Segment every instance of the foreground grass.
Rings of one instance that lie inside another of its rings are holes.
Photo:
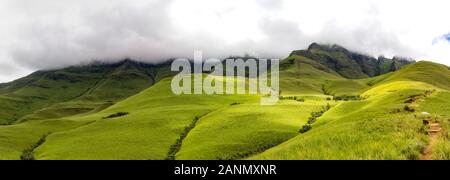
[[[357,80],[346,80],[335,73],[331,73],[319,65],[304,59],[296,59],[290,66],[283,66],[281,79],[282,95],[286,99],[273,106],[259,106],[259,96],[241,95],[173,95],[170,88],[170,79],[164,79],[154,86],[125,100],[103,108],[83,106],[90,100],[61,104],[57,107],[53,106],[35,112],[25,121],[14,125],[0,126],[0,159],[19,159],[24,150],[29,149],[46,134],[51,133],[43,143],[33,149],[32,154],[34,159],[166,159],[173,144],[178,144],[175,159],[413,159],[417,158],[428,142],[426,128],[418,115],[423,111],[428,112],[439,120],[444,130],[435,147],[434,159],[449,159],[448,126],[450,93],[447,79],[448,69],[425,62],[409,66],[397,72],[369,79]],[[307,121],[311,112],[315,112],[330,103],[333,107],[314,122],[310,131],[302,134],[297,132]],[[323,87],[336,95],[361,95],[362,100],[340,101],[325,100],[332,96],[324,95]],[[74,115],[58,119],[49,120],[45,117],[57,118],[61,116]],[[288,98],[295,95],[304,102]],[[411,97],[421,97],[412,104]],[[425,72],[421,66],[434,70]],[[79,107],[86,107],[89,111],[80,110]],[[428,96],[422,96],[430,91],[434,92]],[[202,117],[194,123],[195,117]],[[434,82],[436,78],[445,79]]]
[[[185,127],[189,125],[195,117],[211,112],[235,102],[257,101],[257,97],[247,96],[222,96],[188,95],[176,96],[171,94],[170,87],[170,79],[167,79],[149,89],[141,93],[98,113],[86,116],[73,118],[76,120],[95,120],[96,122],[88,126],[60,133],[55,133],[48,137],[46,141],[43,145],[36,149],[35,153],[37,159],[165,159],[171,145],[176,142]],[[125,112],[130,114],[110,119],[103,119],[105,117],[118,112]]]
[[[419,104],[419,109],[422,111],[427,112],[431,114],[433,119],[439,122],[442,129],[435,145],[433,153],[433,159],[444,160],[450,160],[450,107],[449,103],[450,97],[450,92],[446,91],[442,92],[438,92],[431,96],[424,99]]]
[[[427,143],[427,137],[421,119],[416,118],[414,113],[401,111],[396,111],[404,106],[404,102],[409,97],[414,95],[423,93],[423,90],[398,89],[394,93],[393,88],[391,93],[378,95],[361,101],[344,102],[333,108],[322,116],[313,126],[312,130],[298,136],[288,141],[261,154],[251,157],[251,159],[416,159],[420,154]]]
[[[51,120],[39,121],[27,122],[14,125],[4,126],[0,126],[0,160],[9,160],[20,159],[21,154],[24,150],[30,148],[34,144],[45,134],[53,132],[57,132],[75,128],[86,125],[90,121],[76,121],[60,119],[61,120]]]
[[[326,101],[319,101],[307,99],[303,102],[299,102],[292,100],[285,100],[273,106],[261,106],[258,104],[244,104],[227,107],[214,112],[202,118],[196,127],[188,136],[184,141],[181,150],[176,157],[178,159],[240,159],[263,151],[279,144],[297,135],[298,129],[307,122],[310,113],[319,109],[327,105]]]

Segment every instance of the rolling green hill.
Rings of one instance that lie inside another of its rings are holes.
[[[312,130],[299,135],[280,145],[250,158],[253,159],[416,159],[428,142],[426,128],[421,121],[427,118],[421,116],[420,110],[431,113],[432,118],[447,127],[450,119],[447,108],[450,101],[446,98],[448,94],[450,71],[444,66],[428,62],[419,62],[408,66],[397,72],[391,74],[384,80],[362,94],[368,99],[357,101],[342,102],[323,115],[313,126]],[[448,129],[444,129],[440,139],[439,149],[435,156],[436,159],[448,159],[450,151],[448,137]],[[417,98],[417,102],[407,103],[413,98]],[[412,106],[408,110],[406,106]]]
[[[339,45],[321,45],[316,43],[312,43],[307,50],[303,50],[293,51],[290,56],[298,55],[296,56],[302,56],[311,59],[324,65],[335,71],[344,77],[352,79],[364,78],[368,77],[372,77],[395,71],[399,69],[403,66],[414,62],[403,58],[394,57],[393,59],[389,59],[382,57],[376,59],[372,57],[358,53],[352,52]]]
[[[49,119],[90,112],[95,112],[105,108],[116,102],[129,96],[137,93],[149,87],[161,79],[171,75],[169,64],[155,65],[140,63],[127,60],[112,64],[102,64],[100,63],[91,65],[70,67],[59,70],[41,71],[36,72],[24,78],[8,83],[2,85],[0,91],[0,123],[7,124],[30,119]]]
[[[16,122],[10,125],[0,125],[0,159],[181,159],[418,159],[429,145],[430,138],[424,120],[432,120],[439,123],[442,128],[432,149],[432,159],[450,159],[449,129],[450,125],[450,71],[447,66],[425,61],[410,64],[397,59],[373,59],[347,51],[338,46],[325,47],[321,45],[312,45],[308,50],[292,54],[280,63],[280,77],[281,97],[277,105],[262,107],[259,103],[260,95],[174,95],[171,91],[171,74],[169,64],[151,65],[129,61],[125,61],[114,64],[99,64],[48,71],[40,71],[11,83],[0,85],[0,104],[5,110],[0,113],[0,122]],[[337,61],[346,61],[347,65],[331,66],[319,58]],[[305,51],[315,56],[304,55]]]

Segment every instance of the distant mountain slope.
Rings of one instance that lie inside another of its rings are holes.
[[[350,79],[346,79],[333,70],[324,65],[323,65],[318,62],[302,56],[292,55],[280,63],[280,86],[282,91],[281,96],[291,95],[306,94],[350,95],[359,94],[363,88],[364,89],[368,87],[365,83]]]
[[[295,55],[300,56],[306,57],[312,60],[314,60],[322,64],[335,71],[344,77],[352,79],[356,79],[363,78],[372,77],[380,75],[400,69],[403,65],[409,64],[413,62],[408,60],[396,57],[392,59],[388,59],[383,57],[379,57],[378,59],[365,55],[358,53],[352,52],[338,45],[320,45],[316,43],[312,43],[307,50],[299,50],[291,52],[291,56]]]
[[[28,76],[0,86],[0,109],[0,123],[10,123],[18,120],[29,114],[38,113],[39,115],[31,118],[55,118],[66,115],[71,115],[91,111],[98,107],[103,106],[137,93],[171,74],[169,63],[158,65],[154,65],[136,62],[129,60],[125,60],[120,62],[111,64],[103,64],[99,63],[85,66],[74,66],[58,70],[40,71],[34,73]],[[68,102],[71,101],[70,105],[63,105],[58,103]]]

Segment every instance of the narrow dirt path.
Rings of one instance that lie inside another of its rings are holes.
[[[441,130],[440,124],[438,123],[430,123],[429,126],[428,135],[429,133],[429,142],[427,146],[424,151],[419,158],[419,160],[432,160],[433,149],[437,139]]]

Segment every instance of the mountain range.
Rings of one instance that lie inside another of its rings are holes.
[[[0,148],[0,159],[450,159],[450,143],[448,137],[450,118],[450,70],[447,66],[426,61],[416,62],[407,58],[376,58],[348,50],[338,45],[324,45],[313,43],[305,50],[295,50],[280,63],[280,80],[281,94],[279,104],[271,106],[259,106],[259,95],[173,95],[170,89],[171,78],[176,74],[170,71],[171,60],[160,64],[149,64],[126,59],[116,63],[97,63],[54,70],[38,71],[20,79],[0,85]],[[431,132],[431,124],[439,124],[439,130]]]

